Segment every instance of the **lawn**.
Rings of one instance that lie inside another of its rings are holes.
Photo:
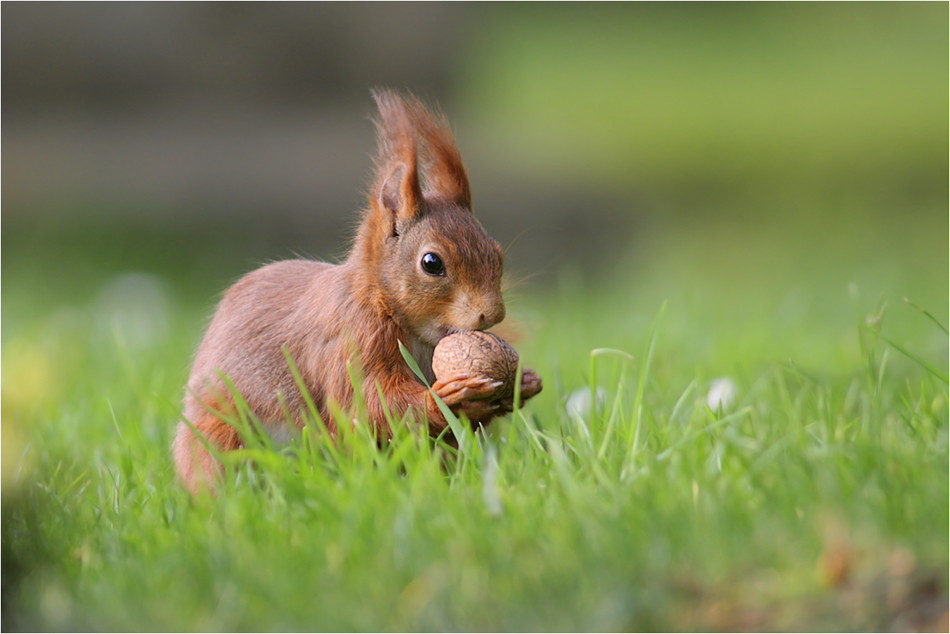
[[[618,270],[595,278],[567,267],[549,288],[518,288],[509,302],[522,359],[543,374],[546,389],[528,408],[475,435],[454,458],[406,424],[384,450],[359,430],[335,444],[313,429],[291,448],[257,447],[235,459],[220,496],[191,498],[176,481],[168,451],[190,358],[213,304],[213,291],[190,292],[182,278],[152,274],[69,273],[87,279],[54,298],[25,274],[5,279],[3,366],[3,620],[5,629],[132,630],[311,630],[946,629],[948,507],[946,286],[941,280],[944,236],[907,223],[878,221],[859,247],[825,237],[811,239],[808,261],[801,260],[792,227],[732,226],[730,245],[749,244],[745,252],[718,249],[716,229],[673,233],[618,261]],[[13,249],[12,262],[30,259]]]

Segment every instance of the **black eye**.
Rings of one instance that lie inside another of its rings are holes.
[[[439,255],[430,252],[423,255],[421,261],[421,266],[424,272],[433,276],[444,276],[446,272],[444,263]]]

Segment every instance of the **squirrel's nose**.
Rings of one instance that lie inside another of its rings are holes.
[[[478,330],[484,330],[500,322],[504,319],[506,312],[504,304],[499,302],[486,310],[479,315],[479,323]]]

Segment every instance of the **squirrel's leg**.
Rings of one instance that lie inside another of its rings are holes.
[[[221,470],[221,466],[216,462],[201,439],[197,438],[191,427],[184,422],[180,422],[173,448],[174,457],[179,475],[186,486],[193,494],[205,487],[209,487],[214,491],[215,481]],[[222,452],[240,448],[242,444],[237,430],[223,421],[213,413],[207,412],[192,423],[195,429],[213,446]]]

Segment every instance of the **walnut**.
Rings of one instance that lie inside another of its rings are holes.
[[[449,335],[440,340],[434,350],[432,362],[432,368],[437,379],[446,379],[458,373],[473,373],[489,377],[502,382],[495,392],[493,399],[508,398],[514,394],[514,385],[519,356],[512,346],[495,334],[481,331],[467,331]]]

